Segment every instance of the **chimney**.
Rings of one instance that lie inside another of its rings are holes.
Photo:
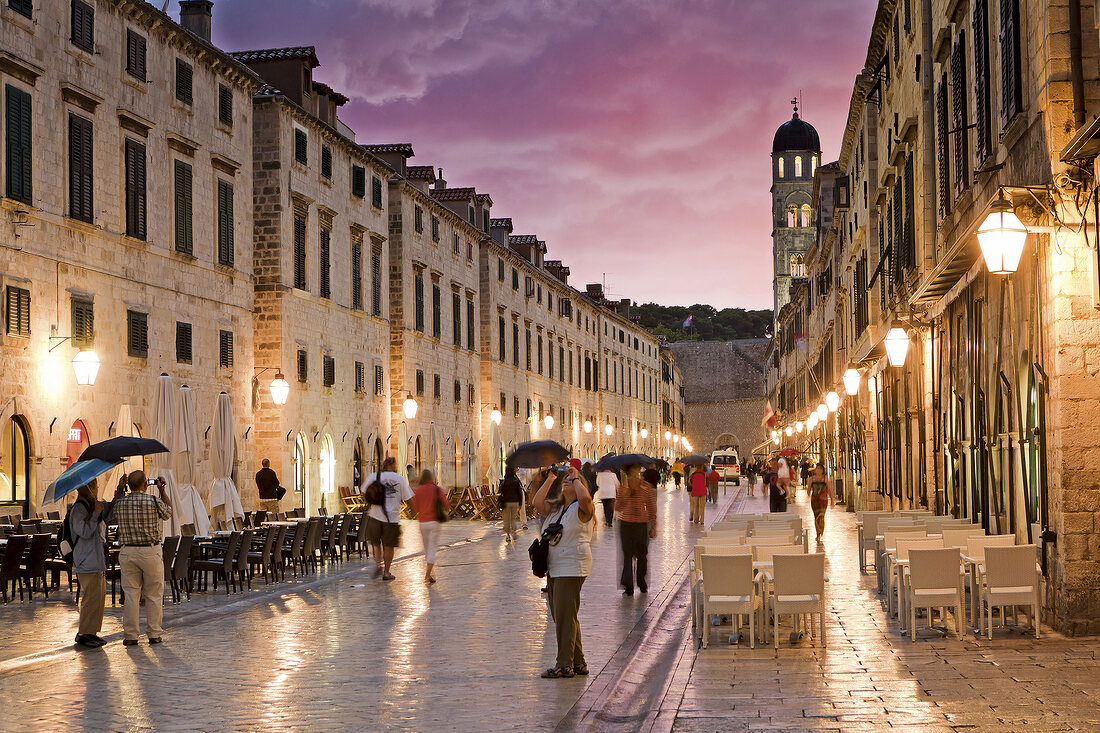
[[[180,25],[187,30],[207,43],[211,43],[212,8],[213,4],[212,0],[180,0]]]
[[[447,185],[446,181],[443,177],[443,169],[440,167],[438,170],[438,175],[435,183],[433,187],[436,190],[441,190],[446,189]]]

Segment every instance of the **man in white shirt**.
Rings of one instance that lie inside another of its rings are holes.
[[[384,503],[369,505],[366,521],[366,536],[372,546],[377,565],[375,577],[381,577],[385,580],[393,580],[394,576],[390,572],[395,547],[399,545],[400,533],[399,521],[402,502],[413,498],[413,493],[406,479],[396,471],[396,460],[392,457],[387,457],[383,463],[382,472],[367,474],[362,493],[366,494],[366,487],[378,480],[382,484],[384,491]]]
[[[603,510],[605,519],[605,524],[609,527],[613,527],[614,509],[615,500],[617,490],[620,484],[617,472],[613,471],[601,471],[596,473],[597,494],[603,506]]]

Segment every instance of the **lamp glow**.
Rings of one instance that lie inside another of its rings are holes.
[[[664,439],[667,441],[671,440],[673,434],[669,431],[667,429],[664,433]]]
[[[290,385],[285,379],[281,371],[277,371],[275,377],[272,381],[269,388],[273,403],[278,406],[283,406],[287,402],[290,390]]]
[[[546,429],[549,430],[553,428],[555,423],[555,419],[552,414],[547,414],[544,418],[543,422]]]
[[[640,437],[644,440],[648,437],[648,429],[644,428],[641,428],[639,432]]]
[[[593,428],[593,424],[592,424],[591,420],[585,420],[583,424],[583,428],[585,433],[591,433]]]
[[[412,419],[416,416],[418,409],[418,403],[410,394],[404,401],[402,406],[404,415],[408,419]]]
[[[806,428],[808,432],[812,432],[817,425],[819,421],[819,419],[816,412],[812,412],[807,419],[806,424]]]
[[[491,422],[497,425],[500,425],[502,420],[502,412],[498,409],[494,408],[490,414],[490,418]]]
[[[849,367],[844,374],[842,378],[847,394],[853,396],[858,394],[861,381],[861,375],[858,369],[854,367]]]
[[[774,440],[778,437],[778,431],[773,429],[770,433],[770,437],[773,441]]]
[[[791,437],[793,435],[794,431],[793,426],[789,425],[785,428],[784,432],[787,437]]]
[[[609,423],[605,425],[604,429],[605,435],[610,436],[611,436],[613,432],[613,428],[611,424]]]
[[[775,445],[779,445],[780,443],[780,439],[778,433],[776,433],[773,437],[772,441]]]
[[[895,323],[884,338],[884,344],[890,366],[904,366],[909,344],[909,335],[901,323]]]
[[[90,386],[94,385],[100,365],[100,360],[94,351],[90,350],[80,351],[74,358],[72,362],[78,385]]]
[[[825,403],[829,412],[836,412],[840,403],[840,397],[836,391],[830,391],[826,396]]]
[[[795,431],[800,434],[803,432],[805,426],[802,421],[796,421],[795,426]]]
[[[1000,196],[990,205],[990,211],[976,233],[982,254],[988,270],[992,274],[1011,274],[1017,270],[1026,240],[1027,230],[1015,214],[1013,204]]]

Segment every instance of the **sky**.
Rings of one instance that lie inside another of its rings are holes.
[[[216,0],[212,40],[227,51],[313,44],[321,64],[313,76],[351,98],[339,113],[361,143],[411,142],[416,154],[409,164],[441,166],[449,186],[473,186],[493,197],[493,217],[512,217],[516,234],[535,234],[548,243],[547,259],[562,259],[571,269],[570,283],[581,289],[589,282],[606,282],[610,297],[674,305],[710,304],[716,307],[772,308],[770,145],[776,128],[791,117],[791,98],[802,93],[801,115],[819,131],[825,163],[837,157],[854,79],[864,62],[876,0]]]

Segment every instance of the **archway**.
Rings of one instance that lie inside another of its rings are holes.
[[[83,420],[78,418],[74,422],[70,428],[68,434],[66,450],[67,460],[66,468],[72,465],[79,457],[83,450],[91,444],[86,426]]]
[[[715,450],[734,450],[739,452],[738,438],[734,435],[730,433],[723,433],[716,438],[713,446]]]
[[[16,415],[6,420],[0,442],[0,506],[10,506],[19,507],[23,516],[28,512],[29,506],[32,454],[29,429],[23,416]]]
[[[376,472],[380,471],[384,457],[384,450],[380,438],[375,438],[372,472]]]
[[[322,438],[319,453],[320,490],[322,495],[322,500],[327,507],[331,507],[332,511],[336,511],[337,502],[335,496],[336,491],[335,478],[336,459],[333,441],[330,435],[326,433]]]
[[[308,508],[307,500],[308,494],[308,443],[304,434],[300,433],[295,437],[293,460],[294,482],[293,486],[296,497],[302,507]]]
[[[360,438],[356,438],[353,448],[352,473],[353,487],[357,488],[363,485],[363,463],[364,459],[362,442]]]

